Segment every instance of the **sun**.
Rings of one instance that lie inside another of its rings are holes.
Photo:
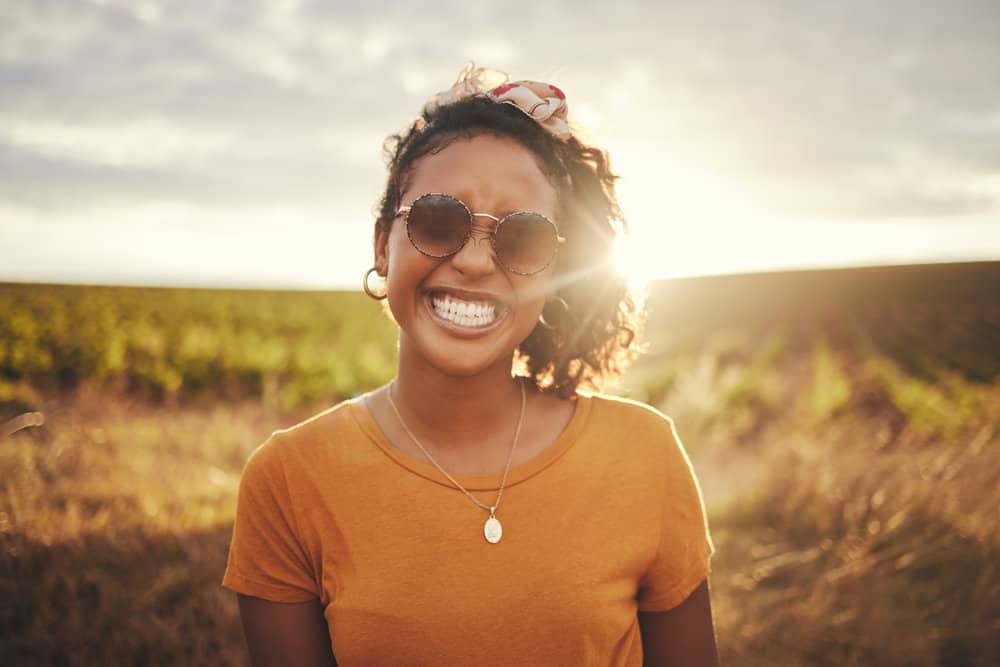
[[[652,280],[657,278],[651,264],[643,255],[642,249],[638,246],[634,237],[627,234],[620,234],[615,240],[612,257],[612,264],[618,274],[623,277],[632,291],[644,290]]]

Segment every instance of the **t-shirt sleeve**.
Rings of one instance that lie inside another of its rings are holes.
[[[309,563],[306,551],[298,536],[284,468],[277,447],[278,441],[274,435],[252,453],[245,466],[240,480],[236,512],[227,565],[221,585],[236,592],[278,602],[302,602],[319,597],[317,584]]]
[[[671,420],[667,418],[670,441],[665,446],[665,467],[662,472],[664,480],[660,539],[655,558],[640,584],[637,608],[641,611],[665,611],[682,603],[710,573],[710,560],[715,550],[710,536],[702,494],[692,466]]]

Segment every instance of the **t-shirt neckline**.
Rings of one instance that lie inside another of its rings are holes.
[[[540,453],[524,463],[510,469],[505,487],[510,487],[530,479],[551,465],[570,449],[577,441],[589,416],[593,401],[589,395],[579,394],[574,401],[575,409],[569,422],[556,439]],[[349,401],[350,412],[362,430],[379,449],[400,466],[428,480],[450,488],[456,488],[439,470],[428,461],[420,461],[400,451],[388,439],[365,404],[363,395]],[[456,475],[448,471],[467,490],[485,491],[498,489],[503,474]]]

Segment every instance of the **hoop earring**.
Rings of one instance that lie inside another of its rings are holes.
[[[369,286],[369,279],[372,273],[377,273],[376,267],[373,267],[367,271],[363,279],[363,292],[371,298],[378,301],[383,300],[387,298],[387,291],[381,294],[374,292]]]
[[[539,322],[546,330],[555,331],[559,325],[564,322],[569,313],[569,308],[567,302],[560,297],[557,296],[546,301],[539,316]],[[553,304],[559,304],[561,314],[550,313],[547,318],[545,312]]]

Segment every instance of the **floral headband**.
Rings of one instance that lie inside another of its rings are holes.
[[[510,82],[509,75],[500,71],[475,66],[470,63],[463,68],[452,87],[435,95],[426,102],[423,110],[425,114],[431,114],[441,107],[475,96],[485,97],[495,102],[513,105],[559,139],[566,140],[572,135],[567,119],[567,106],[564,93],[558,87],[545,83],[525,80]]]

